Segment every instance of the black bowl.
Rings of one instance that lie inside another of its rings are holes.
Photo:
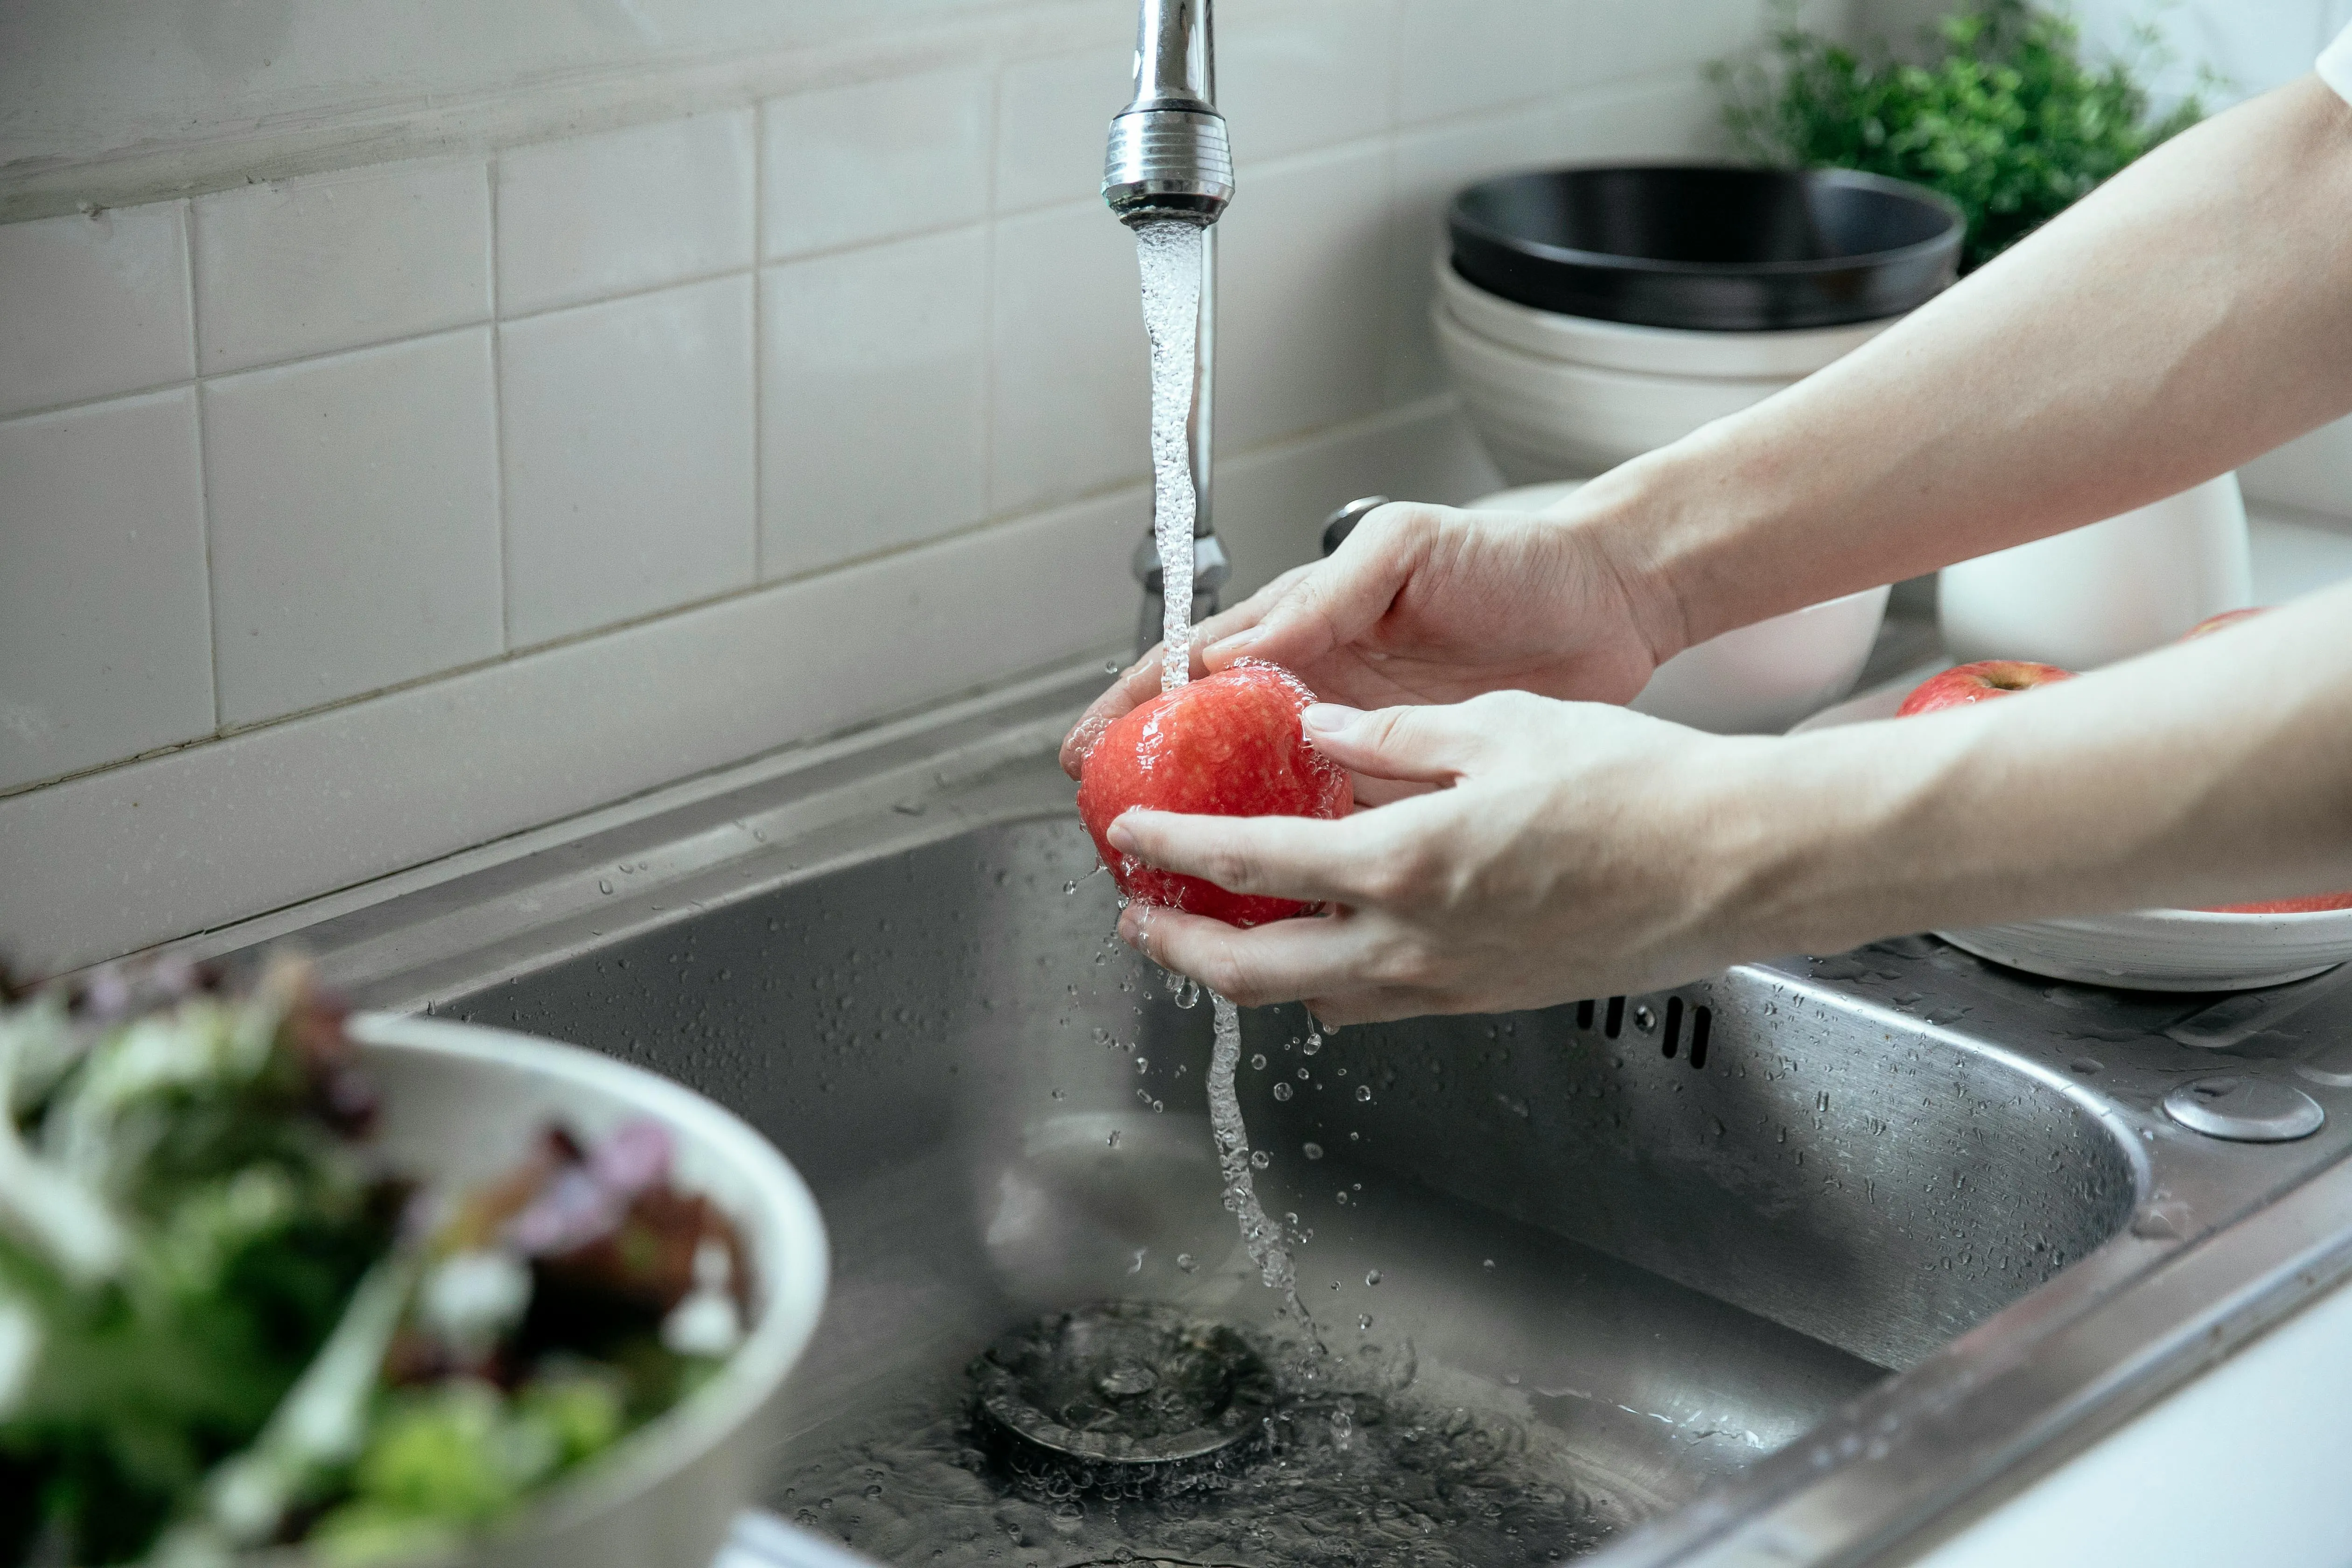
[[[1528,172],[1485,181],[1459,192],[1448,211],[1453,266],[1470,283],[1526,306],[1583,317],[1665,328],[1724,331],[1783,330],[1824,327],[1900,315],[1954,281],[1965,224],[1958,207],[1937,193],[1906,182],[1843,170],[1787,171],[1722,165],[1574,166]]]

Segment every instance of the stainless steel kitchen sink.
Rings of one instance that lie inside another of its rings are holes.
[[[825,1207],[839,1269],[824,1330],[795,1384],[799,1423],[772,1505],[883,1560],[946,1564],[1394,1563],[1862,1563],[1914,1550],[2284,1316],[2351,1268],[2352,1013],[2324,994],[2273,1026],[2210,1013],[2215,997],[2140,997],[2031,980],[1922,938],[1738,969],[1664,994],[1312,1035],[1297,1008],[1245,1014],[1242,1094],[1268,1208],[1291,1218],[1303,1290],[1329,1357],[1268,1470],[1244,1486],[1150,1502],[1008,1493],[964,1430],[964,1366],[1002,1331],[1047,1311],[1106,1299],[1164,1300],[1297,1353],[1223,1208],[1202,1098],[1210,1018],[1109,937],[1114,909],[1049,747],[1093,678],[1078,675],[709,782],[603,819],[591,831],[310,925],[298,935],[361,1002],[435,1011],[583,1043],[681,1079],[745,1114],[793,1158]],[[2327,1114],[2316,1133],[2276,1143],[2189,1131],[2162,1108],[2168,1092],[2220,1077],[2198,1105],[2293,1089]]]

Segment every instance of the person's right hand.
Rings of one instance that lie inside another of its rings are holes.
[[[1278,664],[1297,674],[1324,700],[1362,709],[1459,702],[1492,690],[1518,689],[1559,699],[1622,702],[1638,693],[1657,664],[1676,650],[1646,626],[1645,586],[1637,570],[1613,558],[1598,528],[1570,501],[1560,515],[1466,511],[1440,506],[1393,503],[1367,515],[1333,556],[1287,572],[1241,604],[1195,626],[1192,663],[1197,676],[1249,657]],[[1061,764],[1075,778],[1095,737],[1113,720],[1160,690],[1160,651],[1156,647],[1099,697],[1063,744]]]

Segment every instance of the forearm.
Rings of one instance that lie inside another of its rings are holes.
[[[1750,779],[1721,804],[1723,880],[1714,893],[1745,951],[1834,951],[1892,931],[2135,907],[2189,907],[2352,888],[2352,585],[2210,637],[2032,693],[1946,713],[1768,742],[1767,780]]]
[[[1561,510],[1607,542],[1625,576],[1657,587],[1647,614],[1654,649],[1662,654],[1769,615],[2116,514],[2221,473],[2352,406],[2352,108],[2308,78],[2201,125],[2150,154],[2029,239],[1853,353],[1780,395],[1603,476]]]

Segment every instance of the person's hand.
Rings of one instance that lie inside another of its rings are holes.
[[[1111,844],[1156,866],[1204,877],[1229,889],[1326,902],[1326,913],[1246,929],[1138,902],[1124,910],[1119,934],[1149,956],[1244,1005],[1302,1000],[1327,1024],[1525,1008],[1673,984],[1749,955],[1751,895],[1785,843],[1785,791],[1771,786],[1767,760],[1778,741],[1709,736],[1616,708],[1503,691],[1457,705],[1361,712],[1324,704],[1306,710],[1307,732],[1318,748],[1360,774],[1438,787],[1338,821],[1127,812],[1109,827]]]
[[[1601,702],[1623,702],[1640,691],[1657,662],[1671,655],[1639,571],[1615,558],[1603,542],[1611,536],[1571,503],[1559,514],[1475,513],[1438,506],[1391,504],[1369,514],[1331,558],[1292,570],[1234,607],[1195,627],[1192,662],[1195,675],[1223,668],[1242,657],[1261,658],[1287,668],[1327,700],[1364,708],[1454,702],[1504,689]],[[1114,719],[1159,691],[1162,653],[1156,647],[1099,697],[1063,744],[1061,764],[1075,778],[1094,739]]]

